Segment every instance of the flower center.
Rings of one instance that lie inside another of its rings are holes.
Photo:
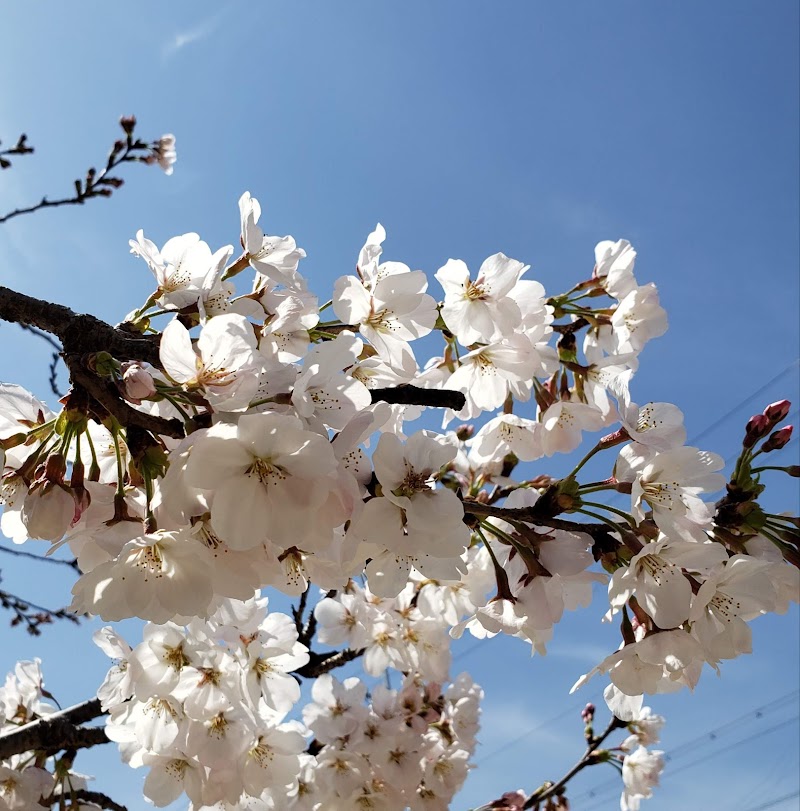
[[[246,472],[246,476],[256,476],[262,484],[266,486],[277,483],[288,478],[284,470],[267,459],[256,458]]]

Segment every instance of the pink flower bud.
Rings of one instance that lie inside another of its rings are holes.
[[[462,424],[456,429],[456,433],[457,437],[460,441],[465,441],[469,439],[474,435],[475,431],[475,426],[471,424]]]
[[[764,414],[758,414],[753,416],[748,420],[745,431],[745,437],[742,444],[746,448],[751,448],[755,445],[757,441],[765,437],[768,433],[771,426],[770,419]]]
[[[772,434],[762,447],[763,452],[768,452],[783,448],[790,440],[793,428],[793,425],[789,425],[772,433]]]
[[[138,404],[143,400],[156,394],[156,390],[153,379],[149,372],[140,364],[134,361],[128,361],[121,365],[123,395],[133,403]]]
[[[771,404],[765,408],[764,415],[774,424],[781,422],[789,413],[791,406],[790,401],[784,399]]]

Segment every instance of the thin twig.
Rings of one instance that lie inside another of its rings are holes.
[[[0,589],[0,607],[13,611],[15,615],[10,624],[14,626],[24,623],[29,634],[33,636],[41,635],[40,626],[44,624],[52,624],[53,620],[64,619],[79,625],[80,617],[64,608],[54,610],[39,605]]]
[[[83,180],[78,179],[74,182],[75,194],[50,201],[45,195],[39,202],[27,207],[17,208],[0,217],[0,225],[18,216],[32,213],[42,209],[73,205],[83,205],[87,200],[99,197],[110,197],[115,189],[123,185],[123,180],[110,174],[115,169],[125,163],[140,162],[152,162],[155,154],[155,145],[133,138],[133,128],[136,120],[131,117],[120,122],[126,134],[126,139],[117,140],[108,154],[105,167],[98,173],[93,167],[88,170]]]
[[[22,155],[34,153],[34,148],[27,145],[27,135],[23,133],[19,137],[15,145],[11,148],[0,150],[0,169],[6,169],[11,167],[12,163],[6,156],[13,155]]]
[[[66,560],[44,556],[4,546],[0,546],[0,552],[14,556],[28,558],[40,562],[45,562],[60,565],[68,566],[76,571],[80,571],[76,559]]]
[[[588,743],[587,748],[582,757],[560,780],[551,785],[544,786],[531,794],[523,805],[523,809],[533,809],[541,803],[559,792],[572,778],[585,768],[597,762],[597,749],[614,730],[622,728],[628,725],[613,715],[611,720],[605,730],[598,736],[593,737]]]
[[[58,342],[45,332],[28,324],[20,323],[19,326],[23,329],[40,338],[50,345],[55,350],[51,356],[51,360],[48,366],[48,380],[51,390],[56,397],[61,398],[63,395],[58,386],[57,379],[57,367],[61,356],[62,348]]]

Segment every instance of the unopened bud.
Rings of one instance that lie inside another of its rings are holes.
[[[471,424],[464,424],[459,426],[456,430],[456,434],[457,438],[461,441],[465,441],[469,439],[474,435],[475,431],[475,426]]]
[[[786,472],[793,477],[800,478],[800,465],[792,465],[785,468]]]
[[[763,444],[762,449],[765,453],[783,448],[790,440],[793,428],[791,424],[772,433],[768,440]]]
[[[764,415],[770,420],[773,425],[782,421],[789,413],[791,406],[790,401],[784,399],[771,404],[765,408]]]
[[[48,456],[44,466],[44,476],[47,480],[61,484],[63,483],[64,477],[67,469],[66,460],[62,453],[53,453]]]
[[[596,709],[595,705],[591,703],[587,703],[585,707],[581,712],[581,719],[586,723],[592,722]]]
[[[127,135],[131,135],[133,132],[136,124],[136,120],[135,116],[131,115],[132,116],[122,116],[120,119],[120,125],[124,131]]]
[[[745,435],[742,445],[746,448],[752,448],[758,441],[766,436],[769,432],[771,425],[769,417],[764,414],[758,414],[751,417],[746,424]]]
[[[133,361],[127,361],[122,364],[120,370],[122,374],[122,392],[126,399],[136,404],[156,394],[156,389],[152,375],[140,363]]]

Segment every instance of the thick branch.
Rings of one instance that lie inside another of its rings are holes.
[[[100,792],[83,789],[77,789],[52,796],[44,801],[49,807],[62,800],[62,798],[67,797],[71,800],[75,800],[91,804],[107,811],[127,811],[126,807],[116,802],[106,795]]]
[[[119,360],[140,360],[160,367],[158,337],[147,337],[116,328],[91,315],[74,313],[69,307],[28,296],[5,287],[0,287],[0,319],[10,322],[31,325],[54,335],[60,339],[65,352],[79,355],[102,351],[108,352]]]
[[[186,435],[181,421],[177,419],[167,419],[136,410],[122,399],[114,386],[84,369],[78,356],[68,355],[65,358],[73,383],[82,387],[123,426],[136,425],[156,435],[162,435],[180,439]]]
[[[98,699],[92,699],[49,716],[37,720],[18,728],[0,734],[0,760],[8,758],[15,754],[31,751],[44,751],[51,754],[65,748],[83,748],[108,742],[104,728],[83,728],[78,725],[105,715]]]
[[[458,411],[464,408],[466,401],[465,395],[459,391],[440,389],[426,389],[408,385],[404,385],[393,388],[377,388],[370,391],[373,403],[381,401],[393,404],[426,406],[438,408],[448,408]]]
[[[302,667],[292,672],[304,678],[315,678],[358,658],[364,654],[365,650],[361,649],[356,650],[350,649],[339,651],[335,651],[330,653],[320,654],[313,651],[309,651],[310,659],[308,663]]]

